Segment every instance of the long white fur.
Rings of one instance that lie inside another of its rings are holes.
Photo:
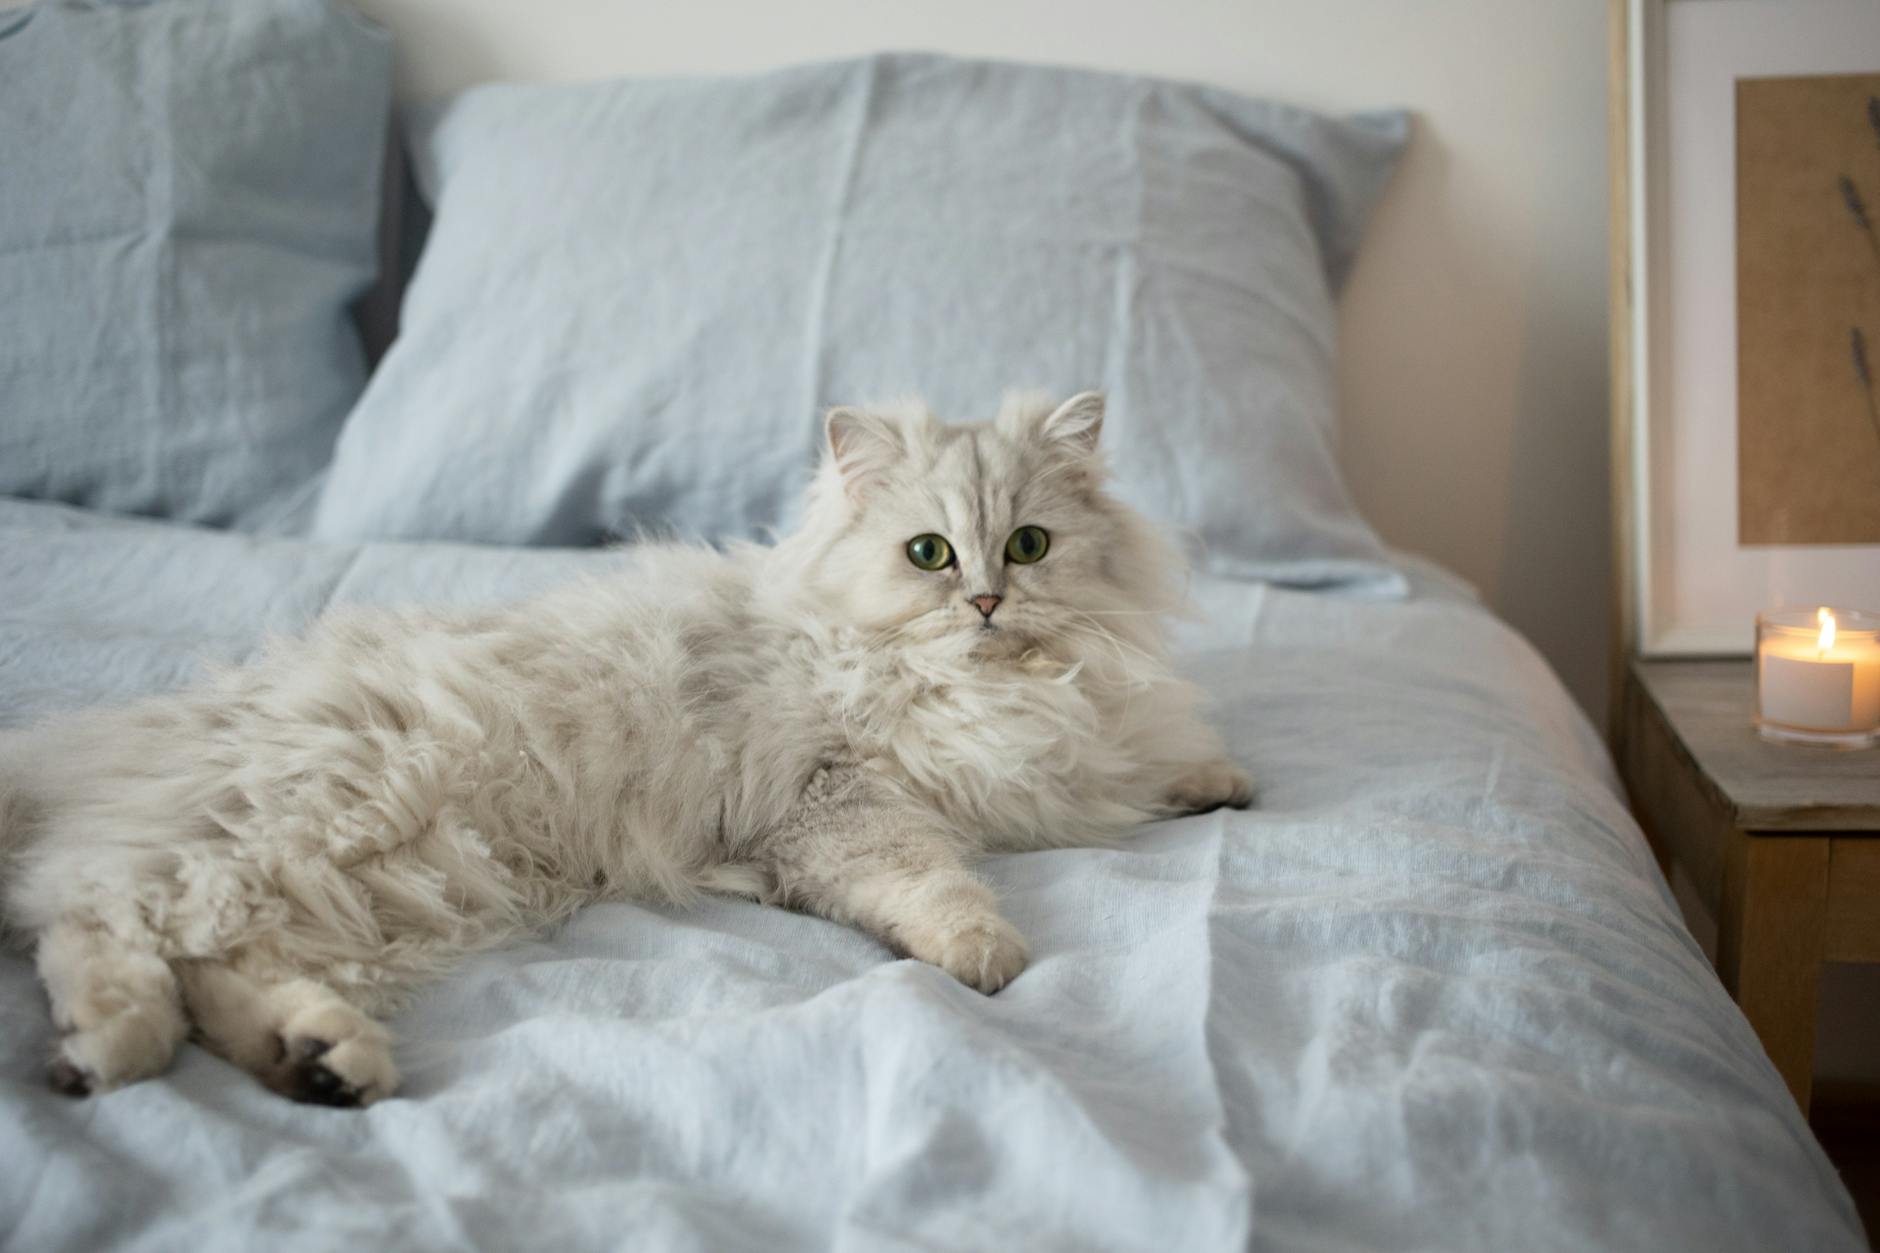
[[[627,576],[586,581],[512,608],[482,612],[341,612],[188,690],[122,708],[77,712],[0,740],[0,860],[6,924],[33,939],[62,1037],[51,1078],[69,1092],[104,1090],[161,1071],[192,1020],[208,1044],[289,1096],[360,1104],[389,1094],[397,1080],[379,1015],[466,952],[560,920],[590,900],[627,895],[683,901],[702,890],[738,891],[849,921],[989,992],[1016,975],[1027,960],[1023,942],[967,867],[976,853],[1108,841],[1150,817],[1249,800],[1252,793],[1168,664],[1162,616],[1182,605],[1182,566],[1152,528],[1103,490],[1101,397],[1087,393],[1055,407],[1038,396],[1010,396],[993,423],[944,425],[916,404],[878,413],[836,409],[801,527],[772,547],[648,547]],[[907,560],[906,542],[929,531],[949,539],[958,565],[928,573]],[[1033,566],[1006,562],[1005,540],[1021,524],[1045,527],[1050,552]],[[1004,598],[989,620],[969,600],[980,594]]]

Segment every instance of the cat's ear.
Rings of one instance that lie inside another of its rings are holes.
[[[1102,392],[1087,391],[1078,394],[1065,401],[1045,417],[1038,428],[1040,439],[1048,444],[1060,442],[1080,454],[1087,455],[1095,451],[1105,415],[1106,402]]]
[[[1009,438],[1022,442],[1035,443],[1077,457],[1088,457],[1095,451],[1105,414],[1105,400],[1102,393],[1095,391],[1082,392],[1053,407],[1049,394],[1033,391],[1007,392],[995,422],[996,427]]]
[[[1055,408],[1051,408],[1051,398],[1038,391],[1010,391],[998,412],[998,429],[1016,440],[1041,444],[1053,452],[1068,453],[1074,457],[1087,457],[1096,451],[1096,436],[1104,434],[1104,393],[1100,391],[1081,391]]]
[[[907,451],[901,434],[894,424],[874,414],[851,407],[836,407],[827,412],[824,424],[829,459],[839,473],[845,490],[852,499],[858,499]]]

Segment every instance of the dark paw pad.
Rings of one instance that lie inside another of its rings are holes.
[[[53,1091],[69,1097],[85,1097],[91,1095],[93,1088],[93,1078],[89,1073],[63,1057],[57,1057],[49,1064],[46,1074],[48,1084]]]
[[[287,1067],[286,1093],[291,1099],[304,1103],[344,1108],[356,1107],[362,1103],[362,1092],[347,1082],[320,1060],[332,1047],[331,1042],[308,1037],[279,1042],[280,1053]]]
[[[294,1075],[292,1097],[300,1102],[343,1108],[356,1107],[362,1103],[362,1094],[358,1089],[348,1084],[322,1063],[312,1061],[297,1067]]]

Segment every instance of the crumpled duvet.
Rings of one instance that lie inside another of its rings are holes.
[[[396,1018],[404,1091],[364,1112],[294,1106],[192,1045],[165,1077],[87,1102],[53,1096],[39,1077],[54,1031],[25,955],[0,956],[0,1246],[19,1249],[576,1248],[689,1249],[1862,1249],[1853,1206],[1754,1037],[1681,923],[1589,727],[1532,649],[1469,599],[1428,584],[1408,601],[1383,602],[1200,579],[1195,591],[1209,619],[1184,631],[1184,665],[1211,690],[1230,746],[1263,787],[1259,808],[1156,824],[1119,851],[1072,850],[999,857],[984,868],[1035,955],[1016,983],[989,999],[829,922],[724,898],[685,911],[644,903],[592,907],[555,934],[473,959]],[[631,563],[631,553],[557,553],[428,545],[327,546],[108,520],[54,506],[0,502],[0,721],[183,683],[202,656],[238,657],[334,603],[495,599],[525,594],[571,572]]]

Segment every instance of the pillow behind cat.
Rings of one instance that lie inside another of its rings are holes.
[[[653,526],[714,538],[752,535],[788,517],[811,465],[820,412],[830,404],[921,391],[945,414],[980,412],[1012,386],[1109,392],[1111,453],[1122,496],[1202,542],[1215,569],[1305,583],[1395,579],[1373,534],[1352,509],[1334,463],[1333,295],[1405,134],[1400,115],[1337,120],[1200,87],[1095,72],[887,54],[742,78],[477,88],[411,126],[420,183],[437,216],[403,311],[402,332],[344,431],[315,523],[320,536],[583,544]]]
[[[287,0],[176,0],[79,4],[67,0],[0,14],[0,493],[213,524],[260,525],[279,517],[327,463],[342,420],[365,384],[364,363],[346,307],[374,278],[381,167],[392,92],[390,39],[337,4]]]

